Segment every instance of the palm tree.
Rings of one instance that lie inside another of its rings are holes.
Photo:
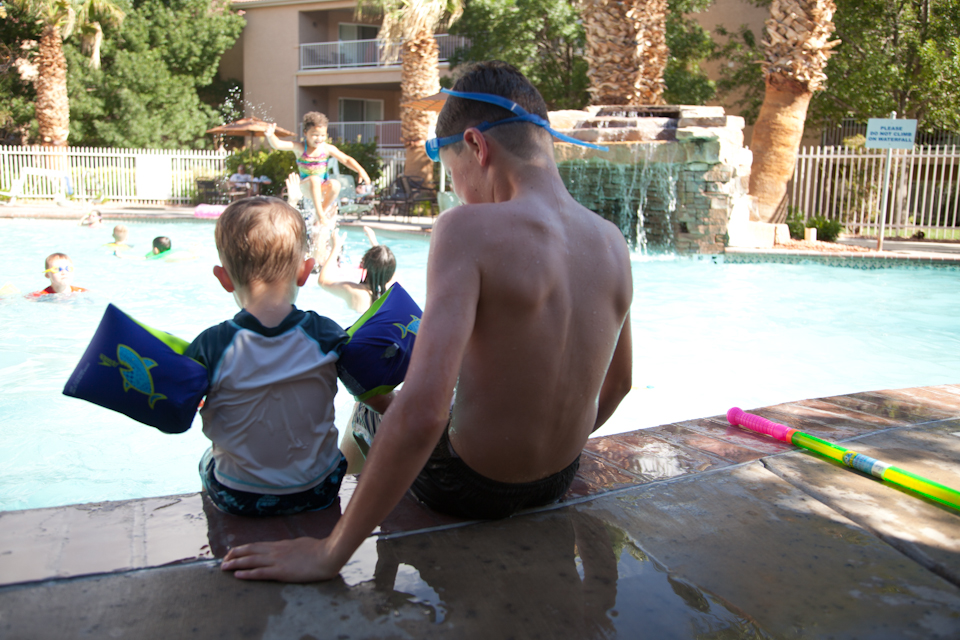
[[[832,20],[836,7],[832,0],[773,0],[766,26],[762,67],[765,83],[765,94],[750,146],[754,155],[750,180],[750,193],[757,200],[759,219],[766,222],[783,222],[787,212],[780,206],[786,193],[786,186],[794,170],[796,158],[803,132],[807,109],[814,92],[823,89],[826,78],[824,68],[839,40],[827,41],[835,27]]]
[[[103,34],[100,22],[117,27],[125,16],[121,9],[108,0],[88,0],[78,3],[67,0],[7,0],[6,4],[16,8],[23,15],[36,17],[42,31],[35,60],[37,66],[35,115],[37,119],[41,144],[60,146],[66,145],[69,132],[69,103],[67,91],[67,66],[62,44],[75,30],[81,33],[84,52],[90,54],[90,65],[94,68],[99,68],[99,49]]]
[[[439,51],[434,35],[438,28],[452,24],[462,13],[462,0],[364,0],[357,8],[358,17],[369,11],[382,14],[383,20],[378,37],[388,45],[384,56],[391,59],[399,48],[401,60],[401,140],[406,149],[404,174],[422,178],[426,184],[433,181],[433,164],[426,155],[424,145],[437,114],[402,106],[404,104],[439,92]]]
[[[591,102],[595,105],[654,105],[663,103],[664,76],[669,52],[666,43],[666,22],[667,0],[581,0],[581,13],[586,33],[587,45],[585,55],[589,68]]]

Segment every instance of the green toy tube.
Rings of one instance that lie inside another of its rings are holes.
[[[853,451],[759,416],[744,412],[735,406],[726,413],[729,424],[742,426],[757,432],[766,434],[784,442],[815,452],[851,468],[867,473],[892,484],[910,490],[960,511],[960,493],[956,490],[863,454]]]

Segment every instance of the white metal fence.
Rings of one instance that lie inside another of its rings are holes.
[[[227,152],[195,150],[175,151],[165,150],[22,146],[0,146],[0,194],[10,194],[17,183],[20,187],[17,197],[28,200],[55,200],[67,191],[71,197],[80,200],[102,199],[127,204],[191,204],[196,196],[197,180],[211,179],[224,174]],[[388,186],[403,172],[405,153],[404,148],[394,149],[378,149],[384,163],[382,175],[377,181],[377,188]]]
[[[370,121],[368,122],[329,122],[328,127],[328,137],[332,140],[341,139],[348,142],[361,141],[366,143],[376,141],[378,147],[402,147],[400,121]]]
[[[376,182],[376,189],[384,188],[393,183],[395,179],[403,174],[405,159],[405,149],[402,148],[398,149],[380,149],[379,154],[384,161],[384,163],[381,175]]]
[[[18,198],[52,200],[65,191],[75,199],[86,200],[101,199],[130,204],[191,203],[196,193],[196,180],[213,178],[224,172],[224,161],[228,154],[220,151],[87,148],[79,147],[0,146],[0,191],[9,192],[19,185]],[[66,176],[69,180],[52,178],[53,175]],[[24,171],[41,168],[42,172]]]
[[[386,47],[381,39],[368,40],[340,41],[300,44],[300,69],[338,69],[345,68],[394,66],[400,64],[399,55],[389,58],[384,55]],[[463,37],[446,34],[434,35],[439,48],[439,58],[441,62],[449,60],[457,48],[463,48],[469,45],[469,41]]]
[[[878,233],[885,149],[854,149],[843,147],[815,147],[800,149],[793,178],[788,188],[787,203],[793,212],[798,212],[806,219],[816,216],[840,220],[849,232],[873,235]],[[921,231],[929,238],[960,238],[960,150],[956,147],[926,147],[916,146],[912,149],[893,151],[890,190],[885,223],[888,235],[909,236]]]

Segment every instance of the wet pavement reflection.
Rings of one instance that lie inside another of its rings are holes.
[[[604,638],[643,630],[650,637],[764,637],[762,631],[741,614],[732,610],[717,598],[674,576],[644,553],[624,530],[574,508],[540,515],[419,536],[379,540],[376,545],[376,565],[370,582],[357,582],[350,588],[363,589],[370,585],[396,610],[407,606],[422,607],[424,619],[432,623],[462,630],[465,637],[563,637]]]

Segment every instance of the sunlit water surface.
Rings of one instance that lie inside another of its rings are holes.
[[[750,408],[799,399],[878,389],[960,382],[960,273],[930,270],[854,270],[812,265],[729,265],[707,260],[649,258],[637,255],[633,262],[635,297],[633,307],[634,389],[598,435],[607,435],[682,420],[720,414],[733,405]],[[70,254],[76,266],[75,283],[90,292],[64,299],[39,302],[18,296],[0,299],[0,511],[198,491],[197,462],[208,445],[198,422],[184,435],[166,435],[101,407],[61,395],[61,389],[94,333],[106,304],[112,302],[140,321],[189,340],[205,328],[233,316],[238,308],[210,273],[217,260],[211,223],[128,223],[137,255],[147,252],[153,236],[170,235],[176,248],[191,249],[197,259],[181,262],[121,261],[102,245],[110,241],[110,226],[90,230],[65,221],[0,220],[0,284],[11,283],[26,293],[47,285],[41,274],[45,256],[56,250]],[[423,306],[428,239],[384,232],[379,236],[398,255],[398,278]],[[348,326],[357,315],[311,282],[302,289],[297,304]],[[360,230],[348,229],[348,264],[355,264],[368,246]],[[343,427],[353,400],[343,389],[337,396],[337,425]]]

